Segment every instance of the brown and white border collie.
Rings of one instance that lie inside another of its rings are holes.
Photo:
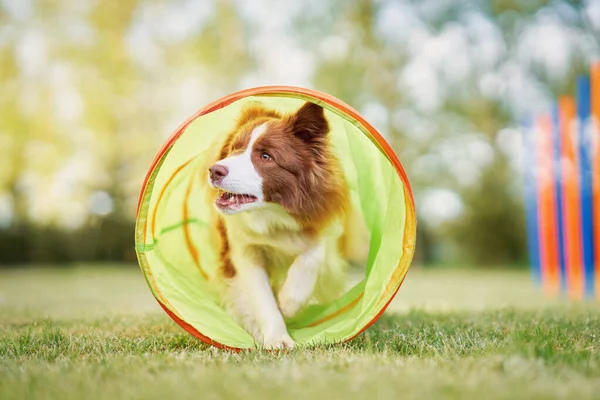
[[[348,258],[363,259],[368,245],[365,239],[356,240],[344,234],[345,229],[363,222],[351,209],[349,191],[342,169],[332,150],[329,138],[329,126],[321,106],[308,101],[294,113],[285,115],[261,105],[247,106],[242,111],[234,130],[222,139],[220,151],[208,171],[210,201],[214,203],[213,221],[221,263],[215,276],[224,308],[254,337],[257,344],[269,348],[291,348],[295,344],[287,331],[283,317],[292,317],[308,304],[331,301],[341,295],[345,287],[345,269]]]

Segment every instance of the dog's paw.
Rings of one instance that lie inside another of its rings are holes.
[[[263,345],[265,349],[272,350],[292,349],[295,345],[295,343],[291,337],[286,333],[282,334],[265,336],[263,340]]]

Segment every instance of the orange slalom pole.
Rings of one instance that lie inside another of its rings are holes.
[[[596,258],[595,263],[595,295],[600,300],[600,60],[592,65],[590,73],[591,95],[591,115],[592,143],[593,147],[592,156],[592,182],[593,198],[595,243],[594,244]]]
[[[583,273],[583,247],[581,235],[580,191],[579,182],[576,124],[576,108],[574,99],[569,96],[564,96],[559,99],[559,125],[562,147],[561,161],[562,193],[563,202],[562,207],[566,269],[567,290],[571,298],[582,299],[584,294]]]
[[[538,210],[541,276],[543,289],[547,294],[555,295],[560,292],[560,279],[558,245],[560,245],[558,239],[556,204],[555,177],[553,165],[552,126],[551,117],[546,114],[539,117],[536,122],[536,128],[538,148],[537,158],[538,162]]]

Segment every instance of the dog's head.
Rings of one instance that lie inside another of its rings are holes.
[[[219,160],[209,168],[208,180],[210,185],[216,189],[215,205],[221,213],[229,215],[277,204],[293,215],[300,215],[312,212],[315,202],[326,200],[323,186],[328,187],[331,183],[326,180],[336,179],[328,173],[333,162],[327,138],[329,127],[322,107],[313,103],[307,102],[293,114],[282,115],[272,110],[257,106],[246,108],[242,113],[235,130],[228,136],[219,155]]]

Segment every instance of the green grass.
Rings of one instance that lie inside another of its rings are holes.
[[[516,272],[438,271],[411,271],[396,300],[381,320],[357,339],[344,345],[292,350],[288,353],[251,352],[238,354],[216,350],[203,344],[186,333],[169,320],[151,297],[140,272],[130,268],[78,268],[69,270],[0,271],[0,399],[185,399],[276,398],[377,399],[600,399],[600,306],[596,303],[571,303],[563,299],[546,299],[532,287],[527,273]]]

